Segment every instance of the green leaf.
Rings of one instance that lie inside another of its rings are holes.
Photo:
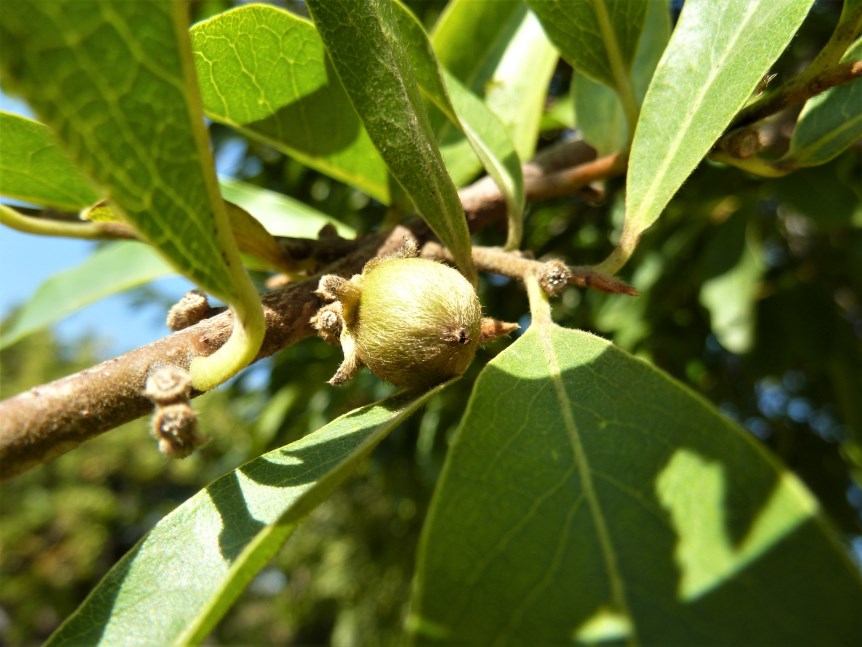
[[[353,228],[338,220],[286,195],[264,189],[254,185],[233,179],[220,178],[220,187],[224,199],[245,209],[261,223],[270,234],[278,236],[316,238],[321,228],[327,225],[334,226],[339,235],[345,238],[354,238],[357,232]]]
[[[172,274],[172,268],[149,246],[137,242],[123,241],[107,245],[96,251],[77,267],[54,275],[39,286],[33,295],[16,313],[10,324],[4,327],[0,341],[0,348],[8,347],[28,335],[53,324],[99,300]]]
[[[413,201],[417,209],[444,245],[449,247],[459,267],[470,279],[475,279],[475,269],[472,262],[470,238],[460,200],[439,153],[414,73],[412,60],[402,45],[403,35],[398,23],[398,10],[390,0],[358,0],[348,3],[311,0],[307,3],[337,72],[366,128],[392,173]]]
[[[789,0],[779,3],[768,0],[730,0],[720,3],[703,0],[691,0],[685,4],[668,46],[656,70],[644,101],[632,146],[627,181],[626,218],[618,250],[600,269],[614,273],[631,255],[641,234],[656,220],[671,198],[720,136],[791,39],[806,15],[813,0]]]
[[[534,154],[548,86],[558,58],[557,52],[546,36],[534,14],[521,2],[476,2],[472,0],[452,0],[433,29],[432,42],[441,65],[466,86],[472,93],[481,98],[502,122],[521,160],[530,160]],[[468,144],[456,129],[446,124],[438,132],[446,161],[457,160],[457,167],[448,166],[457,184],[462,184],[472,178],[480,167],[479,161],[470,153]]]
[[[572,94],[574,98],[575,112],[578,116],[577,124],[585,141],[595,148],[600,156],[610,154],[620,150],[628,143],[629,133],[622,104],[617,93],[605,85],[592,80],[583,74],[576,74],[572,83]],[[632,69],[632,83],[638,106],[642,102],[655,69],[669,39],[671,30],[669,9],[666,0],[655,0],[648,3],[642,33],[638,43]]]
[[[805,167],[823,164],[834,158],[862,138],[862,78],[858,78],[850,83],[830,89],[808,100],[799,116],[791,138],[789,151],[783,161],[793,167]],[[848,51],[843,60],[848,61],[862,59],[862,39],[859,39]]]
[[[643,26],[647,3],[641,0],[555,0],[527,0],[528,6],[535,12],[552,41],[576,70],[610,87],[618,87],[620,76],[626,76],[631,68],[640,34]]]
[[[423,531],[410,625],[420,641],[453,644],[561,644],[608,641],[631,644],[857,644],[862,637],[862,579],[822,516],[812,495],[753,439],[700,398],[651,366],[597,337],[549,324],[537,324],[483,369],[454,440]]]
[[[308,436],[261,456],[210,484],[160,521],[150,533],[112,569],[79,608],[50,639],[48,645],[158,645],[200,643],[249,582],[281,546],[300,520],[348,477],[379,442],[403,420],[447,385],[442,385],[424,393],[405,392],[345,414]]]
[[[223,259],[225,250],[234,250],[229,262],[239,263],[217,186],[203,123],[196,97],[197,88],[185,28],[185,4],[165,0],[113,3],[106,0],[65,0],[10,3],[4,7],[1,36],[0,59],[11,86],[23,94],[76,162],[148,240],[164,254],[177,269],[220,298],[231,301],[237,293],[235,273]]]
[[[423,28],[414,15],[400,3],[396,1],[398,25],[412,62],[417,81],[422,91],[447,118],[461,129],[476,154],[505,197],[509,219],[509,248],[517,248],[520,244],[525,198],[521,162],[502,125],[493,113],[452,75],[444,72],[442,76],[435,54]]]
[[[331,66],[322,41],[315,28],[309,21],[272,6],[252,5],[235,8],[195,25],[190,31],[205,112],[211,119],[233,127],[243,134],[273,146],[310,167],[348,184],[385,203],[390,203],[390,182],[387,168],[351,105],[345,90]]]
[[[754,343],[756,306],[762,288],[760,280],[763,269],[761,243],[749,231],[748,223],[753,219],[749,211],[738,211],[719,227],[715,228],[702,255],[702,262],[710,276],[702,285],[700,291],[700,302],[710,313],[711,329],[720,343],[729,351],[740,354],[748,352]]]
[[[570,62],[577,72],[617,90],[626,113],[627,120],[632,128],[637,120],[637,103],[634,96],[630,74],[638,42],[644,23],[647,5],[645,0],[526,0],[527,4],[538,16],[546,32],[566,60]]]
[[[98,201],[99,197],[88,180],[60,148],[49,128],[39,123],[15,114],[0,112],[0,132],[2,136],[2,146],[0,150],[0,195],[40,205],[67,211],[77,211]]]

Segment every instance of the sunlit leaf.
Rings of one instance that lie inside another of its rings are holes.
[[[352,186],[385,203],[390,201],[390,182],[386,166],[364,128],[328,59],[323,43],[314,26],[309,21],[274,6],[250,5],[227,11],[194,26],[190,31],[205,112],[211,119],[233,127],[243,134],[271,145],[311,167]]]
[[[686,2],[666,50],[656,70],[644,101],[633,142],[627,178],[626,218],[618,250],[604,269],[614,271],[626,261],[634,249],[641,234],[657,219],[668,202],[723,132],[793,36],[807,13],[813,0],[788,0],[779,4],[768,0],[730,0],[721,4],[705,0],[691,0]]]
[[[452,0],[433,29],[432,42],[441,65],[465,85],[472,93],[481,98],[502,122],[521,160],[526,161],[533,157],[547,90],[558,56],[533,13],[521,2],[476,2],[472,0]],[[442,125],[438,132],[444,157],[456,183],[460,184],[470,179],[480,169],[480,163],[456,128],[447,123]]]
[[[96,202],[99,198],[91,184],[57,144],[49,128],[35,121],[13,114],[0,111],[0,133],[2,137],[0,148],[0,195],[40,205],[68,211],[77,211]]]
[[[272,557],[306,514],[324,499],[355,470],[357,465],[398,424],[442,389],[444,385],[422,394],[402,393],[343,415],[315,432],[291,444],[269,452],[213,482],[160,521],[104,578],[83,604],[50,639],[48,645],[154,645],[199,643],[261,568]]]
[[[57,274],[40,285],[29,300],[17,311],[10,324],[4,328],[0,337],[0,348],[4,348],[41,329],[54,324],[94,302],[174,273],[171,267],[149,246],[136,242],[122,241],[110,244],[95,252],[77,267]]]
[[[420,642],[455,644],[556,644],[605,641],[626,644],[855,644],[862,636],[862,579],[805,488],[745,433],[699,398],[664,374],[597,337],[549,324],[535,325],[482,371],[451,449],[423,532],[410,625]]]
[[[237,273],[223,258],[238,260],[220,196],[204,127],[196,98],[197,88],[185,26],[188,20],[184,3],[161,0],[115,3],[104,0],[66,0],[53,2],[5,3],[0,28],[0,60],[10,88],[24,95],[70,155],[124,215],[177,269],[220,298],[231,301],[238,292]]]

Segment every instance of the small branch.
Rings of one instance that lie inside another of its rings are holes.
[[[615,153],[557,172],[537,177],[527,181],[525,186],[527,198],[533,200],[574,194],[598,180],[620,175],[625,171],[626,160],[620,153]]]
[[[815,74],[809,73],[810,67],[797,77],[771,92],[767,93],[739,112],[729,128],[729,135],[734,130],[752,124],[793,105],[798,104],[830,88],[850,82],[862,76],[862,61],[842,62]]]
[[[572,285],[599,290],[603,292],[633,296],[637,295],[637,291],[626,283],[617,278],[600,272],[590,266],[577,266],[571,267],[559,260],[541,261],[528,258],[517,252],[507,251],[500,248],[473,246],[473,260],[480,271],[497,274],[521,281],[528,275],[537,276],[544,291],[550,296],[556,296],[568,285]],[[435,242],[427,242],[422,248],[421,253],[422,257],[438,260],[452,260],[448,250]]]
[[[147,378],[153,369],[172,364],[187,370],[194,358],[209,356],[225,343],[232,331],[232,314],[225,312],[214,317],[91,368],[0,402],[0,479],[6,479],[63,454],[90,438],[149,413],[153,407],[144,394]],[[256,360],[267,356],[312,334],[310,320],[322,303],[314,293],[319,276],[262,295],[266,324],[266,333]],[[375,235],[362,240],[354,252],[328,267],[328,272],[348,276],[359,272],[366,261],[375,255],[389,253],[401,246],[405,235],[413,234],[400,226],[385,235]]]

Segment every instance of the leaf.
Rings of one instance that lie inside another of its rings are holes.
[[[611,154],[624,148],[628,142],[629,133],[622,104],[617,93],[606,86],[593,80],[582,74],[576,74],[572,82],[572,92],[579,127],[585,141],[595,148],[600,156]],[[632,85],[638,105],[642,102],[651,78],[670,37],[670,19],[669,8],[665,0],[655,0],[648,3],[643,28],[634,59],[632,73]]]
[[[323,43],[314,26],[308,21],[274,6],[250,5],[224,12],[191,28],[190,33],[205,112],[213,120],[231,126],[245,135],[273,146],[310,167],[348,184],[385,203],[391,202],[388,170],[350,103],[347,94],[329,62]]]
[[[630,644],[857,644],[862,636],[862,584],[859,574],[824,520],[812,495],[748,435],[694,394],[648,364],[587,333],[534,323],[524,336],[488,364],[479,377],[462,424],[455,436],[423,531],[410,624],[419,642],[514,645],[613,641]]]
[[[214,169],[198,104],[188,42],[185,36],[185,4],[165,0],[113,3],[105,0],[6,3],[0,28],[0,62],[11,87],[24,95],[72,158],[125,215],[138,231],[165,255],[176,268],[221,299],[232,301],[238,292],[238,275],[230,263],[241,269],[218,192]]]
[[[476,2],[472,0],[453,0],[447,6],[433,30],[432,42],[441,66],[464,84],[472,93],[481,98],[502,122],[521,160],[530,160],[534,155],[548,86],[558,58],[556,50],[551,44],[534,14],[521,2]],[[480,163],[469,151],[469,146],[455,128],[445,124],[438,131],[447,166],[459,185],[471,179],[480,168]],[[449,166],[450,160],[457,160],[458,169]]]
[[[472,94],[453,76],[440,70],[434,52],[422,26],[411,12],[399,2],[395,2],[397,17],[403,40],[411,59],[418,84],[423,92],[446,117],[461,129],[476,154],[505,197],[509,219],[509,242],[506,247],[517,248],[520,244],[525,198],[521,162],[501,123],[482,101]]]
[[[39,286],[31,298],[16,312],[9,326],[5,326],[0,341],[0,348],[6,348],[28,335],[53,324],[99,300],[172,274],[173,270],[152,248],[139,242],[123,241],[106,245],[95,252],[77,267],[54,275]]]
[[[720,4],[704,0],[690,0],[685,5],[646,95],[633,141],[628,171],[626,217],[618,250],[600,269],[614,273],[631,255],[641,234],[656,220],[671,198],[720,136],[793,36],[807,13],[813,0],[788,0],[779,4],[768,0],[729,0]]]
[[[10,113],[0,112],[0,131],[3,141],[0,150],[0,194],[19,200],[67,211],[77,211],[96,202],[99,198],[89,182],[57,144],[49,128],[35,121]]]
[[[734,214],[712,233],[703,254],[702,262],[712,274],[700,287],[700,302],[710,314],[712,332],[725,349],[740,354],[750,351],[754,341],[756,306],[762,287],[759,282],[763,271],[762,251],[760,242],[748,232],[747,223],[752,220],[750,212],[741,211]]]
[[[566,60],[570,62],[576,71],[617,90],[625,108],[629,122],[633,125],[638,116],[630,78],[631,67],[644,22],[647,4],[646,0],[570,0],[566,3],[559,0],[527,0],[528,6],[536,13],[546,32]]]
[[[862,138],[862,78],[858,78],[850,83],[830,89],[808,100],[799,116],[791,138],[789,151],[783,161],[793,167],[805,167],[823,164],[834,158]],[[844,57],[845,61],[858,60],[862,59],[862,39],[858,39]]]
[[[48,645],[156,645],[200,643],[249,582],[282,545],[300,520],[345,480],[384,437],[414,411],[444,388],[445,384],[422,394],[402,393],[345,414],[306,437],[261,456],[217,480],[166,516],[112,569],[78,609],[49,640]]]
[[[321,228],[327,225],[334,226],[338,234],[346,239],[356,237],[355,229],[338,220],[286,195],[261,188],[257,186],[230,178],[222,178],[219,183],[224,199],[245,209],[261,223],[270,234],[277,236],[316,238]]]
[[[387,0],[358,0],[348,3],[331,3],[320,0],[311,0],[307,3],[336,70],[368,132],[393,175],[411,198],[419,212],[444,245],[449,247],[459,267],[471,280],[475,279],[475,269],[472,262],[470,238],[459,197],[442,161],[420,94],[410,58],[401,43],[403,38],[398,22],[397,8]]]

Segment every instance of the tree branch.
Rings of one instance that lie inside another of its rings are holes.
[[[152,371],[169,364],[187,369],[193,358],[212,354],[229,338],[233,322],[230,312],[223,312],[152,343],[78,373],[28,391],[0,402],[0,481],[63,454],[88,439],[151,412],[153,404],[143,395],[147,378]],[[378,255],[391,253],[400,247],[407,235],[423,244],[432,236],[424,223],[418,221],[408,226],[398,226],[391,231],[352,241],[324,234],[319,240],[284,239],[279,242],[287,257],[305,262],[304,266],[319,273],[303,281],[286,284],[261,296],[266,318],[266,334],[257,360],[314,334],[309,322],[322,303],[314,293],[320,273],[337,274],[347,277],[359,272],[366,261]],[[605,157],[593,164],[594,152],[580,141],[551,147],[524,168],[528,186],[543,186],[544,178],[568,167],[572,172],[551,181],[554,195],[575,194],[613,168]],[[589,268],[568,268],[561,262],[542,263],[497,249],[478,247],[474,255],[479,269],[518,277],[540,266],[548,270],[549,288],[558,291],[569,283],[630,294],[632,289],[613,278],[597,274]],[[505,219],[505,200],[495,185],[483,179],[460,192],[473,230],[496,218]],[[585,163],[589,170],[577,172]],[[440,255],[447,253],[437,244]]]

